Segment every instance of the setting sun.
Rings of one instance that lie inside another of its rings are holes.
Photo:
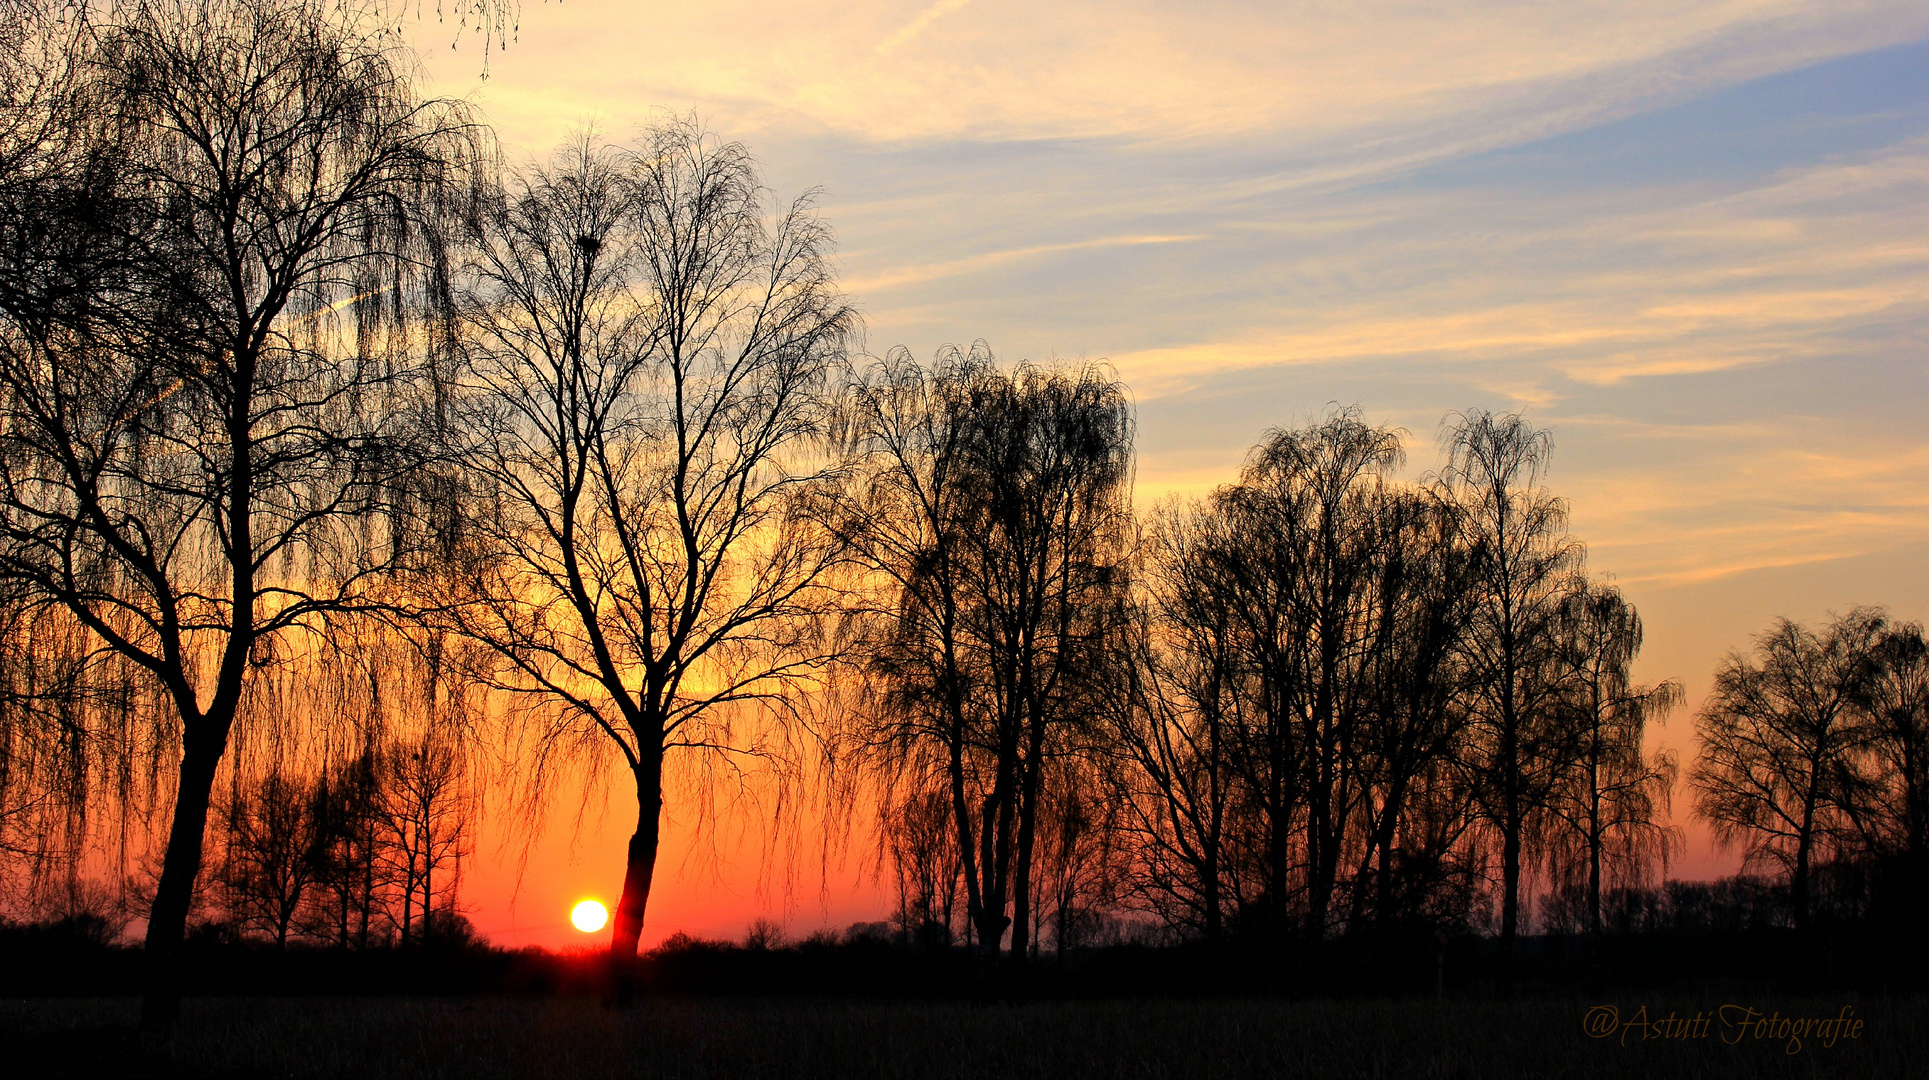
[[[594,900],[585,900],[575,905],[571,913],[571,921],[577,930],[586,933],[594,933],[604,928],[608,919],[608,911],[601,902]]]

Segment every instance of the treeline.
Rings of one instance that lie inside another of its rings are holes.
[[[1651,884],[1679,840],[1666,824],[1677,764],[1648,749],[1647,729],[1681,701],[1676,684],[1635,685],[1640,618],[1585,559],[1546,480],[1553,442],[1519,416],[1466,411],[1444,425],[1441,467],[1408,479],[1402,436],[1349,408],[1267,434],[1233,484],[1141,513],[1132,503],[1134,417],[1126,388],[1100,364],[998,365],[985,347],[860,355],[860,320],[831,274],[832,236],[808,199],[774,203],[746,148],[675,120],[620,146],[581,136],[544,165],[507,166],[470,109],[423,97],[410,60],[377,21],[319,0],[140,0],[123,4],[25,3],[0,10],[0,767],[0,835],[29,890],[73,879],[90,843],[159,855],[144,878],[150,1020],[172,1018],[189,925],[284,942],[409,943],[459,931],[458,868],[484,782],[472,750],[487,743],[529,811],[569,780],[617,766],[639,802],[610,944],[616,958],[637,954],[667,800],[703,814],[748,770],[774,777],[793,816],[809,779],[831,778],[826,820],[878,834],[909,938],[1020,956],[1130,933],[1278,942],[1367,934],[1529,931],[1536,888],[1589,931],[1610,922],[1611,898]],[[1786,861],[1795,921],[1805,921],[1818,865],[1915,866],[1919,858],[1920,634],[1861,613],[1814,640],[1792,627],[1722,674],[1694,776],[1702,810],[1761,860]]]
[[[200,925],[201,932],[260,937],[281,946],[300,939],[347,948],[405,947],[437,938],[469,937],[457,905],[460,862],[469,832],[454,747],[431,736],[417,744],[394,740],[304,785],[275,772],[238,788],[221,804],[217,846]]]
[[[874,583],[855,648],[865,677],[860,744],[888,782],[884,830],[909,935],[1021,953],[1103,939],[1123,917],[1149,920],[1171,937],[1319,938],[1366,931],[1495,931],[1509,944],[1524,925],[1529,878],[1580,888],[1584,927],[1600,928],[1604,892],[1648,883],[1678,841],[1665,824],[1676,765],[1646,750],[1646,726],[1680,700],[1677,685],[1636,686],[1629,673],[1642,641],[1639,617],[1612,586],[1588,578],[1562,502],[1542,484],[1552,442],[1517,416],[1463,413],[1443,433],[1448,465],[1422,482],[1401,482],[1402,438],[1345,408],[1308,427],[1276,430],[1250,454],[1238,482],[1135,518],[1129,498],[1133,432],[1124,388],[1093,367],[1000,369],[983,350],[946,352],[929,368],[898,352],[859,381],[855,427],[867,454],[834,519]]]

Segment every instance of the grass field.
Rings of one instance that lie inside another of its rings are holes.
[[[1350,1078],[1837,1077],[1900,1078],[1929,1075],[1929,999],[1866,997],[1771,999],[1734,994],[1712,997],[1425,1001],[1046,1002],[1023,1005],[821,1000],[645,999],[619,1011],[582,998],[360,999],[193,999],[170,1042],[141,1034],[134,1000],[0,1000],[1,1071],[13,1077],[145,1077],[568,1078],[641,1077],[689,1080],[756,1078],[1186,1078]],[[1847,1005],[1864,1026],[1829,1048],[1814,1031],[1798,1051],[1756,1023],[1741,1036],[1714,1011],[1724,1004],[1753,1008],[1765,1017],[1839,1017]],[[1622,1028],[1597,1039],[1583,1030],[1590,1008],[1610,1003],[1624,1020],[1709,1017],[1704,1036],[1692,1025]]]

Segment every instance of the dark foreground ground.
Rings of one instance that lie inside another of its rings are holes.
[[[1774,997],[1738,991],[1698,995],[1513,1000],[1317,1001],[1061,1001],[1018,1004],[681,998],[647,998],[617,1010],[583,997],[394,999],[192,998],[171,1042],[145,1037],[136,1026],[138,1003],[130,999],[0,999],[0,1073],[14,1077],[190,1077],[521,1078],[882,1078],[1347,1078],[1840,1077],[1903,1078],[1929,1075],[1929,998],[1857,995]],[[1830,1045],[1814,1023],[1799,1044],[1772,1028],[1785,1018],[1840,1018],[1845,1010],[1863,1026]]]

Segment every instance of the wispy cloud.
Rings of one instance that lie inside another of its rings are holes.
[[[1137,235],[1107,237],[986,252],[948,261],[888,268],[871,276],[848,279],[842,283],[847,290],[860,295],[882,294],[907,285],[920,284],[976,273],[1046,255],[1103,248],[1183,243],[1200,239],[1199,235]]]
[[[515,45],[492,60],[486,95],[498,120],[547,144],[558,100],[607,102],[620,123],[649,106],[699,107],[739,125],[814,126],[875,139],[1129,137],[1158,140],[1257,134],[1310,146],[1333,140],[1371,153],[1398,150],[1419,136],[1464,147],[1480,140],[1498,146],[1626,111],[1658,96],[1672,98],[1827,57],[1914,38],[1929,28],[1929,12],[1905,0],[1817,3],[1794,0],[1724,0],[1694,4],[1648,0],[1507,4],[1394,0],[1344,5],[1256,6],[1227,2],[1179,7],[1150,0],[1074,0],[1046,6],[1012,0],[975,0],[970,18],[937,37],[930,29],[965,6],[965,0],[938,0],[906,20],[901,3],[740,0],[693,6],[657,5],[644,16],[618,0],[575,0],[530,14]],[[435,71],[466,84],[478,69],[473,55],[450,52],[432,23],[418,30]]]
[[[880,55],[889,54],[916,39],[933,23],[944,16],[964,8],[972,0],[937,0],[906,24],[877,45],[874,51]]]

